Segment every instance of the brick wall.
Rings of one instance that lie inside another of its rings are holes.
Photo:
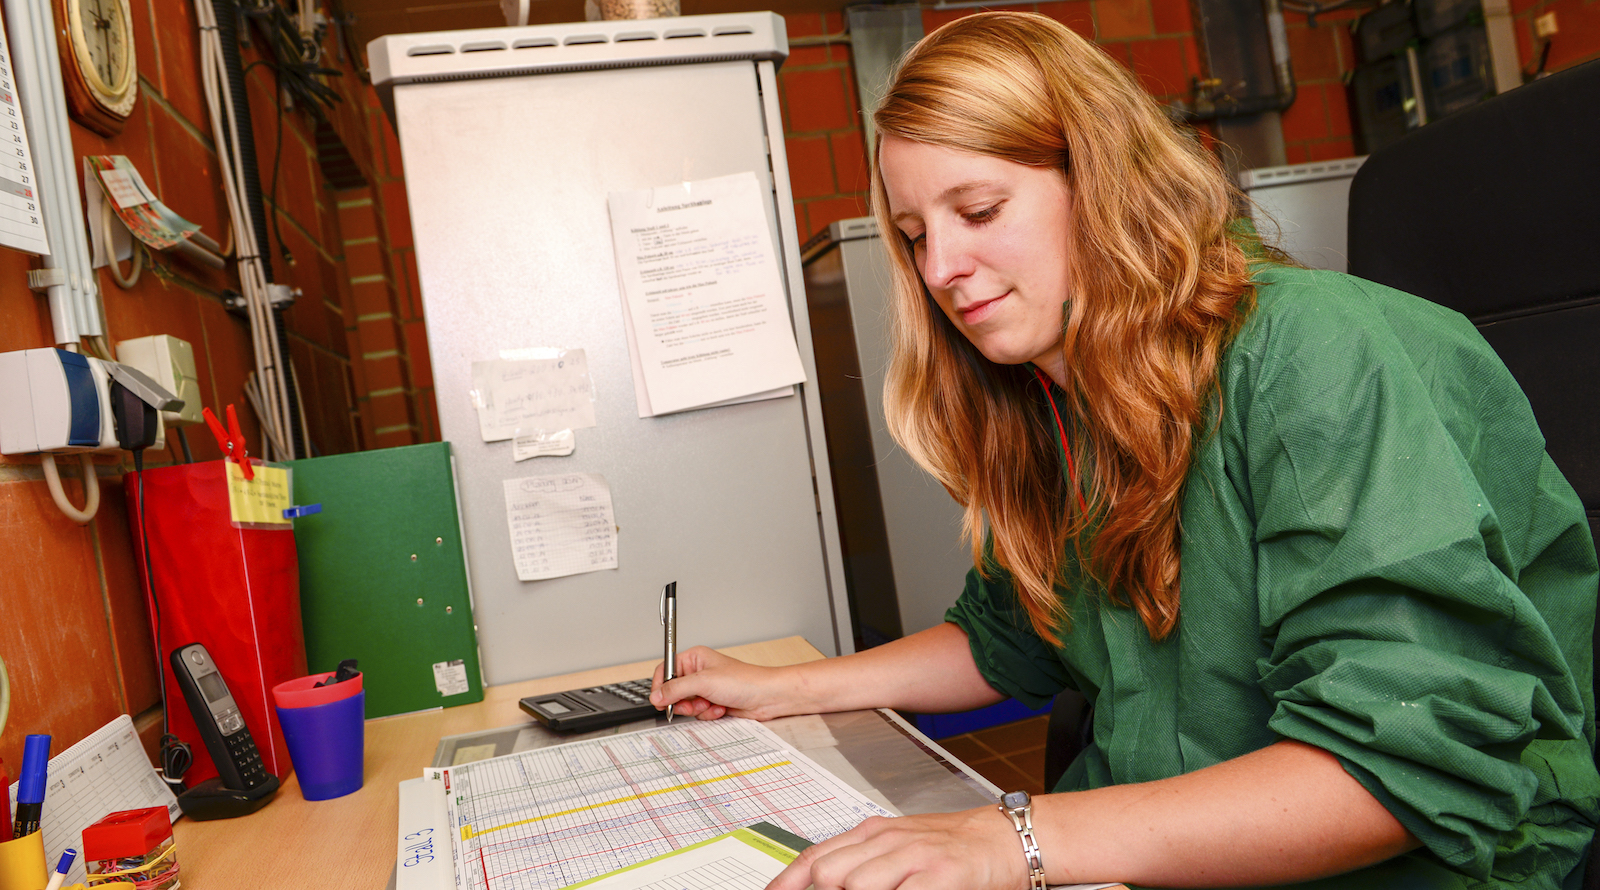
[[[138,715],[148,743],[158,729],[156,660],[131,545],[121,480],[132,460],[123,453],[95,458],[102,495],[98,516],[87,527],[74,524],[58,511],[45,488],[37,456],[0,457],[0,614],[0,651],[10,670],[12,705],[0,746],[0,758],[18,764],[24,733],[51,732],[60,751],[121,713]],[[273,71],[249,48],[243,56],[263,190],[283,243],[269,226],[268,250],[276,279],[303,291],[286,319],[312,444],[321,453],[343,452],[404,439],[425,437],[426,411],[391,412],[380,395],[358,401],[354,370],[376,382],[375,363],[350,297],[352,273],[345,257],[361,248],[359,235],[344,233],[346,197],[330,188],[318,160],[315,121],[301,109],[278,109]],[[132,0],[140,96],[123,133],[108,139],[72,123],[75,154],[126,154],[164,203],[221,243],[228,240],[227,210],[202,90],[195,15],[187,0]],[[238,276],[158,253],[131,290],[120,288],[100,270],[108,339],[112,342],[154,334],[172,334],[193,344],[203,402],[217,411],[236,404],[248,442],[259,453],[260,431],[242,391],[254,363],[249,325],[223,307],[223,291],[239,289]],[[329,82],[346,97],[329,112],[329,126],[373,185],[372,221],[382,234],[381,252],[395,265],[396,342],[406,343],[406,324],[417,317],[404,293],[404,248],[386,235],[398,227],[410,237],[401,202],[388,200],[399,169],[388,165],[373,121],[371,90],[350,74]],[[25,254],[0,247],[0,352],[53,345],[46,300],[25,287],[26,272],[38,262]],[[220,450],[204,425],[187,430],[195,460],[215,459]],[[62,462],[69,499],[84,503],[75,457]],[[175,435],[167,450],[146,452],[148,466],[179,460]],[[331,40],[326,64],[350,71]],[[409,378],[401,374],[401,389],[412,399]],[[398,365],[406,365],[404,347],[395,346]]]

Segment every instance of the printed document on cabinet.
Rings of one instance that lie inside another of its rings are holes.
[[[614,246],[634,361],[645,386],[640,401],[640,416],[667,414],[780,390],[805,380],[791,322],[786,292],[757,176],[747,173],[630,192],[614,192],[608,196]]]

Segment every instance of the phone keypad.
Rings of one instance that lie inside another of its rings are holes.
[[[262,758],[248,730],[244,729],[223,738],[231,760],[238,768],[245,791],[256,787],[267,781],[267,775]]]

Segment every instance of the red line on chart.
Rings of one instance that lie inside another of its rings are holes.
[[[684,732],[705,750],[707,755],[715,759],[721,764],[726,767],[731,764],[702,739],[695,727],[686,727]],[[746,777],[740,777],[741,784],[745,784],[753,797],[762,803],[763,807],[775,813],[783,811],[772,806],[761,792],[749,784]],[[785,827],[795,834],[801,834],[801,826],[785,817]]]

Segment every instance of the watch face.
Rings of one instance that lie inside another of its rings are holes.
[[[1009,809],[1018,809],[1029,805],[1031,801],[1030,795],[1025,791],[1013,791],[1005,794],[1002,798],[1002,804]]]

